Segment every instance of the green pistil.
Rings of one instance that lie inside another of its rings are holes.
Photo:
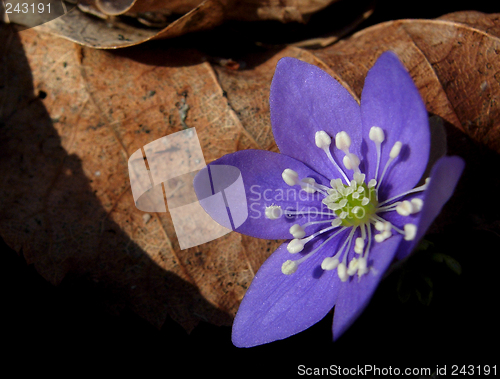
[[[370,188],[364,183],[356,186],[346,186],[342,184],[336,186],[336,190],[332,190],[333,194],[325,198],[323,202],[342,220],[341,226],[350,227],[355,227],[364,224],[368,224],[375,213],[378,205],[374,188]]]

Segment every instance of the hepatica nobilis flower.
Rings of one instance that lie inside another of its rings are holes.
[[[427,112],[419,93],[407,71],[393,52],[386,52],[381,55],[367,75],[359,104],[341,84],[317,67],[293,58],[282,58],[277,65],[270,92],[271,119],[274,137],[281,154],[256,150],[243,150],[225,156],[208,165],[226,165],[238,167],[241,173],[247,198],[248,218],[236,231],[251,236],[269,239],[289,239],[272,254],[257,272],[240,306],[233,325],[232,340],[237,347],[249,347],[285,338],[306,329],[320,320],[335,306],[333,320],[333,339],[337,339],[362,312],[391,262],[407,257],[450,197],[465,166],[459,157],[442,157],[434,165],[428,178],[422,178],[429,160],[430,134]],[[202,193],[195,178],[195,190]]]

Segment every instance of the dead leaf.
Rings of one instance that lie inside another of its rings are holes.
[[[495,151],[500,152],[500,18],[498,14],[485,15],[479,12],[458,12],[433,20],[400,20],[387,22],[362,30],[351,37],[325,49],[313,52],[314,56],[323,62],[335,72],[335,76],[350,84],[354,92],[359,96],[361,92],[365,75],[381,52],[388,50],[395,51],[408,69],[423,97],[429,112],[437,115]]]
[[[80,2],[79,6],[63,16],[58,18],[52,22],[39,26],[37,30],[54,34],[86,46],[97,48],[117,48],[135,45],[153,39],[174,38],[189,33],[211,29],[225,21],[232,20],[242,21],[275,20],[283,22],[296,22],[305,23],[312,14],[337,1],[338,0],[287,0],[283,1],[267,0],[250,0],[246,1],[224,0],[193,0],[187,1],[153,0],[86,0]],[[136,25],[129,20],[135,19],[146,26]],[[116,17],[122,15],[126,18]]]
[[[168,315],[189,330],[200,320],[228,326],[255,272],[280,242],[259,240],[233,233],[195,248],[180,250],[169,213],[143,213],[134,206],[127,171],[127,159],[135,151],[153,140],[188,127],[196,128],[207,162],[239,149],[257,148],[277,151],[269,120],[269,88],[276,63],[282,56],[292,56],[317,65],[339,80],[358,99],[367,70],[384,50],[394,50],[405,64],[421,92],[429,111],[490,148],[499,151],[498,125],[500,84],[497,78],[499,71],[499,16],[467,12],[448,15],[436,20],[399,20],[373,26],[327,48],[311,51],[295,47],[255,54],[245,59],[246,69],[237,70],[221,65],[211,65],[209,58],[194,50],[143,45],[115,52],[85,48],[30,29],[18,35],[7,25],[0,28],[1,47],[0,104],[0,177],[2,181],[0,188],[0,233],[9,246],[22,253],[46,279],[55,285],[65,280],[87,282],[106,295],[104,301],[117,307],[128,307],[158,327]]]
[[[11,28],[3,26],[0,31],[7,42],[2,48],[2,70],[10,74],[1,76],[2,151],[1,156],[1,234],[12,248],[23,253],[28,263],[33,263],[40,274],[53,284],[59,284],[67,275],[88,281],[112,297],[111,303],[129,307],[156,326],[160,327],[168,315],[189,330],[201,319],[216,324],[228,324],[256,269],[277,245],[266,241],[241,242],[247,239],[233,232],[211,243],[180,251],[169,213],[153,213],[146,223],[144,214],[135,207],[131,194],[126,162],[131,153],[157,138],[182,129],[178,104],[185,100],[190,109],[184,123],[196,129],[207,161],[238,149],[259,147],[228,105],[211,66],[197,53],[169,51],[141,54],[144,61],[155,60],[155,65],[133,61],[128,58],[98,50],[87,49],[31,30],[16,35]]]

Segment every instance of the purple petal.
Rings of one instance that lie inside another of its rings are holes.
[[[424,191],[423,202],[424,202],[422,210],[418,213],[419,217],[417,225],[417,233],[415,239],[411,241],[403,241],[400,246],[397,253],[397,259],[402,259],[408,256],[412,251],[417,243],[425,234],[427,230],[438,215],[446,202],[449,200],[453,193],[466,163],[459,157],[453,156],[451,157],[442,157],[437,161],[431,171],[430,177],[431,179],[427,189]]]
[[[368,137],[371,126],[377,126],[382,128],[385,134],[385,140],[382,144],[382,152],[378,179],[388,159],[391,149],[396,141],[400,141],[403,145],[400,155],[395,159],[385,175],[380,190],[380,198],[384,199],[413,188],[417,184],[425,170],[429,156],[430,142],[430,135],[427,112],[421,97],[410,76],[395,54],[391,52],[384,52],[367,74],[361,98],[361,110],[366,147],[363,155],[365,159],[365,170],[368,180],[375,176],[377,158],[375,144]]]
[[[315,208],[320,210],[322,206],[320,194],[310,194],[300,190],[299,186],[288,186],[282,178],[282,173],[286,168],[290,168],[297,172],[300,178],[311,177],[315,179],[317,183],[328,184],[328,180],[309,168],[301,162],[284,155],[262,150],[243,150],[224,156],[208,165],[213,168],[218,165],[232,166],[240,170],[246,195],[246,210],[248,216],[244,222],[233,230],[240,233],[259,238],[270,239],[286,239],[291,238],[289,228],[295,223],[303,224],[308,221],[307,217],[282,217],[273,221],[265,217],[265,208],[272,205],[279,205],[284,209],[293,209],[297,210]],[[227,188],[230,183],[216,183],[205,180],[207,172],[203,170],[194,178],[194,188],[201,205],[212,218],[222,224],[219,220],[227,216],[228,211],[225,207],[215,206],[210,207],[210,201],[205,200],[210,196]],[[234,220],[235,209],[238,213],[243,213],[241,209],[245,204],[236,204],[237,200],[228,206]],[[231,195],[225,190],[226,199]]]
[[[359,155],[362,138],[361,131],[361,120],[359,106],[347,90],[328,74],[315,66],[293,58],[283,58],[278,62],[271,86],[270,95],[270,111],[274,137],[281,153],[291,156],[305,163],[318,172],[331,179],[340,177],[339,173],[329,161],[324,151],[317,147],[315,143],[315,132],[323,130],[334,139],[337,132],[346,131],[350,135],[352,142],[351,152]],[[338,163],[342,163],[344,154],[335,148],[333,142],[331,150]],[[352,177],[352,171],[347,175]]]
[[[343,286],[334,309],[333,328],[333,339],[336,340],[348,329],[361,313],[368,304],[375,290],[388,267],[392,261],[399,243],[402,239],[402,235],[395,235],[381,243],[375,243],[372,247],[369,254],[369,262],[372,262],[371,270],[358,280],[357,274],[349,279],[351,280]]]
[[[302,253],[296,254],[290,254],[286,248],[286,244],[282,244],[261,267],[255,276],[240,306],[233,324],[232,339],[234,345],[240,347],[249,347],[263,344],[288,337],[306,329],[320,320],[329,312],[335,303],[340,288],[342,283],[338,277],[336,270],[330,271],[323,271],[320,266],[323,258],[331,255],[345,239],[345,231],[325,244],[324,248],[319,251],[300,264],[296,272],[290,275],[286,275],[281,272],[281,265],[288,259],[294,260],[299,259]],[[303,251],[310,251],[321,244],[321,239],[315,238]]]

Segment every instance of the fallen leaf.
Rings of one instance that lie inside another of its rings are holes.
[[[276,151],[269,119],[269,88],[276,63],[281,57],[292,56],[320,66],[341,82],[358,99],[367,70],[384,50],[394,50],[400,57],[415,81],[430,112],[490,149],[499,151],[498,125],[500,84],[496,78],[499,71],[499,16],[468,12],[448,15],[436,20],[402,20],[383,23],[361,31],[327,48],[310,51],[295,47],[255,54],[244,59],[244,70],[209,63],[210,59],[195,50],[146,44],[113,52],[88,48],[30,29],[17,35],[10,26],[0,27],[1,50],[0,103],[0,213],[0,233],[8,245],[20,253],[51,283],[58,284],[65,280],[88,283],[102,293],[103,301],[119,309],[128,307],[158,327],[170,316],[190,331],[200,320],[220,325],[229,325],[255,272],[281,241],[260,240],[233,233],[194,248],[180,250],[170,213],[145,213],[134,207],[126,163],[133,152],[152,141],[185,128],[196,128],[207,163],[227,153],[242,149],[255,148]]]
[[[2,75],[0,106],[2,112],[1,145],[1,234],[10,246],[23,254],[27,262],[34,265],[40,274],[54,285],[69,277],[88,282],[111,297],[107,301],[115,307],[129,307],[156,326],[161,326],[168,315],[190,331],[200,319],[219,325],[229,323],[255,271],[276,245],[265,241],[245,242],[248,238],[232,233],[208,244],[180,251],[169,213],[155,213],[145,222],[144,214],[135,207],[130,190],[127,161],[131,153],[152,141],[183,128],[178,107],[183,100],[190,106],[185,123],[196,130],[207,162],[238,149],[259,147],[228,105],[211,66],[196,53],[169,51],[142,54],[144,60],[155,59],[155,66],[103,51],[83,48],[66,41],[30,30],[17,35],[12,28],[2,26],[2,70],[9,75]]]
[[[87,0],[81,2],[77,8],[49,23],[44,24],[38,27],[40,31],[52,33],[83,45],[98,48],[117,48],[135,45],[153,39],[174,38],[189,33],[211,29],[225,21],[233,20],[240,21],[253,21],[272,20],[284,22],[305,23],[313,13],[320,11],[338,0],[286,0],[282,1],[266,0],[237,1],[233,0],[198,0],[182,1],[160,0]],[[131,23],[129,19],[135,19],[144,25]],[[127,16],[123,19],[117,16]]]

